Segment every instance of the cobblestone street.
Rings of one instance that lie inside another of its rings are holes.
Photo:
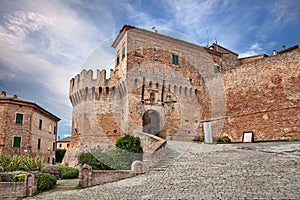
[[[300,142],[284,143],[234,144],[212,144],[214,145],[170,141],[168,146],[174,149],[178,149],[179,154],[178,158],[165,169],[161,171],[157,170],[128,179],[80,190],[49,192],[43,193],[29,199],[86,199],[90,200],[95,199],[300,199],[300,158],[299,154],[300,148]]]

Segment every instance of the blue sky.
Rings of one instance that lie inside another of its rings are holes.
[[[142,28],[149,29],[154,26],[162,33],[181,38],[205,46],[208,39],[211,44],[216,38],[219,44],[237,53],[242,57],[258,54],[271,54],[273,50],[280,50],[283,44],[289,47],[300,43],[300,1],[296,0],[170,0],[137,0],[133,1],[119,0],[97,0],[93,1],[67,0],[51,0],[47,1],[33,0],[0,0],[0,91],[4,90],[10,95],[16,94],[21,98],[34,102],[61,118],[58,131],[62,138],[71,134],[71,123],[72,109],[68,98],[69,80],[85,68],[101,69],[110,67],[113,61],[113,50],[110,46],[112,41],[124,24],[128,24]]]

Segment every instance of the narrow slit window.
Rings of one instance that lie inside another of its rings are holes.
[[[172,54],[172,64],[176,65],[180,64],[179,63],[178,55]]]

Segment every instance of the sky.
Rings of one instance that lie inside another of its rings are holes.
[[[72,107],[69,98],[69,81],[83,69],[108,69],[112,67],[114,51],[110,46],[122,27],[126,24],[146,29],[157,28],[159,33],[165,34],[203,46],[215,42],[237,53],[242,57],[260,54],[270,54],[275,50],[281,50],[283,44],[290,47],[300,43],[300,0],[159,0],[44,0],[0,0],[0,91],[6,91],[9,96],[16,94],[20,98],[36,103],[61,119],[58,126],[58,133],[62,138],[71,134]]]

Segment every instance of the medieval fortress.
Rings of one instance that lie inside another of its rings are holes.
[[[207,139],[213,142],[219,137],[225,135],[230,137],[232,141],[242,141],[245,132],[252,133],[255,141],[262,140],[278,140],[294,138],[300,138],[300,45],[276,51],[271,55],[258,55],[240,59],[237,54],[215,43],[208,47],[204,47],[166,36],[159,33],[155,30],[150,31],[126,25],[120,31],[112,46],[115,50],[115,69],[110,71],[110,79],[106,75],[106,71],[97,71],[97,78],[93,79],[93,71],[84,70],[70,81],[70,100],[73,106],[72,121],[72,136],[70,148],[65,157],[65,162],[73,162],[75,156],[84,149],[99,148],[113,148],[116,138],[126,133],[139,132],[146,132],[170,140],[180,140],[191,141],[195,135],[206,135]]]

